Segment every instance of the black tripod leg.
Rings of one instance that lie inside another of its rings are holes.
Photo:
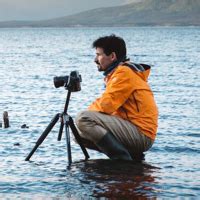
[[[65,127],[66,139],[67,148],[68,158],[68,167],[70,166],[72,162],[71,147],[70,139],[69,128],[69,116],[64,114],[63,117]]]
[[[63,118],[61,118],[62,121],[61,122],[58,136],[57,141],[61,141],[63,130],[64,125]]]
[[[39,146],[44,140],[48,134],[52,129],[57,122],[59,118],[59,114],[60,116],[59,112],[58,114],[56,114],[50,123],[39,138],[37,142],[36,143],[36,144],[32,150],[26,158],[25,161],[28,161],[37,149]]]
[[[85,159],[88,159],[89,157],[89,155],[86,149],[81,140],[81,138],[75,125],[74,124],[73,120],[71,116],[69,116],[69,125],[71,129],[73,134],[74,134],[74,136],[81,148],[85,156]]]

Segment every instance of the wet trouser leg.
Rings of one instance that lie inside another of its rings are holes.
[[[94,111],[82,111],[77,115],[76,119],[76,123],[80,132],[81,137],[95,144],[94,146],[97,146],[96,150],[101,149],[99,150],[103,151],[98,145],[106,135],[110,133],[111,134],[115,137],[118,142],[124,146],[131,156],[132,158],[136,159],[142,155],[142,153],[146,151],[152,146],[153,142],[152,140],[140,132],[137,128],[137,127],[128,121],[116,116],[113,116]]]

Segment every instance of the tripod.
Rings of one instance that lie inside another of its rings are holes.
[[[68,91],[65,105],[64,110],[62,113],[57,113],[46,128],[42,134],[37,141],[36,144],[32,150],[26,158],[25,161],[29,161],[29,160],[34,153],[37,149],[42,143],[52,129],[59,119],[60,117],[61,121],[58,137],[57,140],[60,141],[62,137],[63,128],[65,127],[66,140],[68,157],[68,166],[70,166],[72,162],[71,149],[70,136],[69,131],[69,127],[70,127],[74,136],[76,140],[80,146],[85,156],[86,161],[89,157],[89,155],[81,140],[81,138],[71,116],[68,115],[67,112],[68,107],[71,93],[71,91],[69,88]]]

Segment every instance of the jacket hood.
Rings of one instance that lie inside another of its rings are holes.
[[[151,66],[146,64],[138,64],[130,62],[125,62],[124,64],[123,62],[123,67],[124,65],[129,67],[134,71],[135,71],[137,75],[141,77],[144,81],[147,81],[150,73]]]

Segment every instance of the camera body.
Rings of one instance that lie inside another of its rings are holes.
[[[57,88],[64,86],[65,88],[66,89],[71,91],[72,92],[76,92],[81,90],[81,86],[80,82],[82,82],[82,80],[81,76],[78,71],[72,71],[69,76],[64,76],[54,77],[54,86]]]

